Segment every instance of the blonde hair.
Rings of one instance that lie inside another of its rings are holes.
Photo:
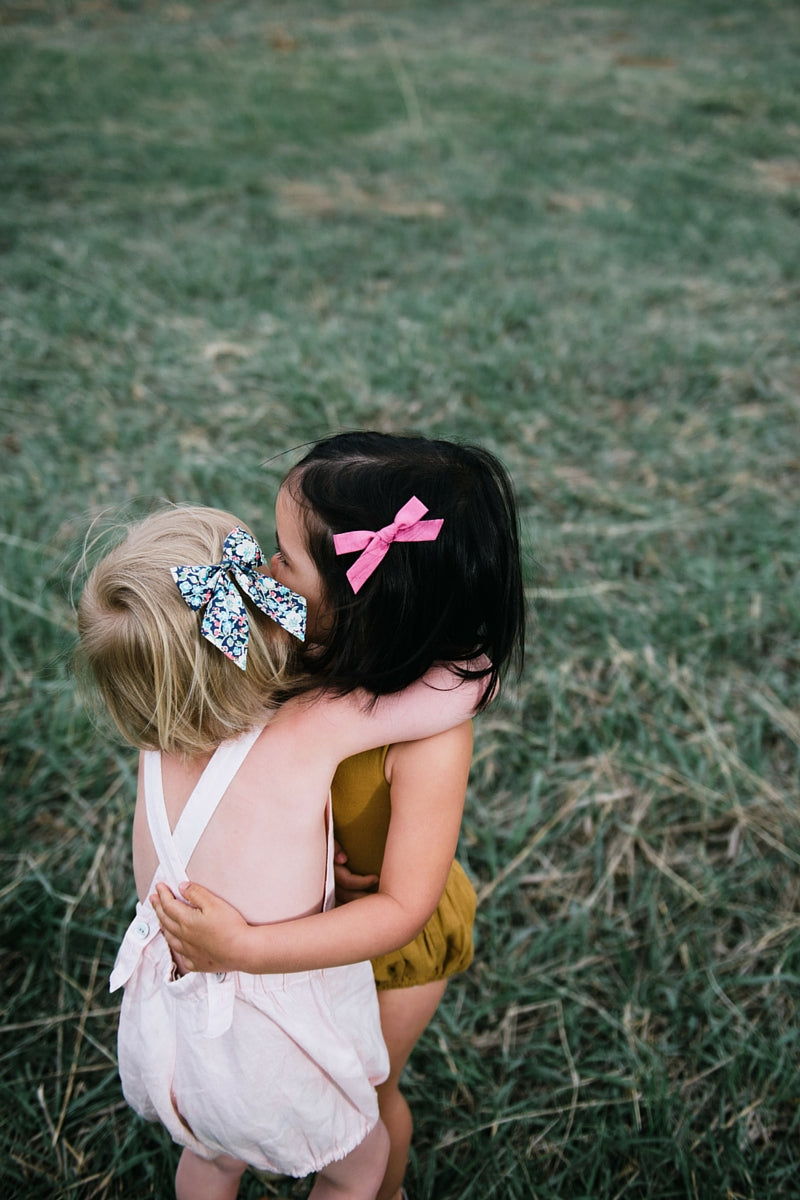
[[[90,701],[100,699],[123,738],[140,749],[155,749],[191,756],[209,752],[224,740],[249,730],[295,688],[297,656],[293,638],[246,600],[250,628],[246,672],[200,635],[201,613],[189,609],[169,571],[176,565],[209,565],[220,561],[224,539],[239,522],[232,514],[211,508],[186,506],[160,510],[129,528],[124,539],[97,563],[88,576],[78,606],[79,645],[77,667]]]

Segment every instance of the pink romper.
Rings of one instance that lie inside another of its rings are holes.
[[[291,974],[255,975],[239,972],[177,976],[152,905],[140,902],[119,950],[110,985],[112,992],[124,984],[118,1039],[119,1069],[125,1099],[143,1118],[162,1121],[175,1142],[208,1159],[226,1153],[259,1169],[294,1176],[308,1175],[351,1152],[374,1127],[379,1114],[374,1086],[388,1075],[388,1058],[381,1034],[376,991],[369,963]],[[174,891],[187,878],[185,868],[215,809],[261,730],[257,729],[218,747],[171,833],[163,795],[160,753],[144,754],[144,789],[148,824],[160,864],[147,894],[163,879]],[[333,905],[333,844],[329,802],[325,910]]]

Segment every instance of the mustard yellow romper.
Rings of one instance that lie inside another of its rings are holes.
[[[476,906],[476,894],[461,865],[453,861],[439,906],[414,940],[402,948],[371,960],[378,990],[415,986],[442,979],[463,971],[470,965],[473,955],[472,932]],[[335,837],[348,856],[348,868],[358,874],[380,874],[391,813],[390,789],[385,777],[387,746],[354,756],[340,764],[335,776],[332,789]]]

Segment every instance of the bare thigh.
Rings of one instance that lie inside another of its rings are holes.
[[[392,1084],[396,1085],[412,1051],[434,1014],[445,992],[447,981],[440,980],[414,987],[382,990],[378,993],[382,1030],[390,1060],[390,1075],[383,1087]]]
[[[352,1151],[342,1159],[332,1163],[318,1174],[307,1200],[374,1200],[384,1175],[389,1152],[389,1137],[384,1125],[380,1120],[363,1141]]]

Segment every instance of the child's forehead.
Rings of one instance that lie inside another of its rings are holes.
[[[289,489],[284,485],[279,489],[275,507],[276,534],[281,541],[298,540],[304,545],[306,540],[306,530],[302,507],[294,497]]]

